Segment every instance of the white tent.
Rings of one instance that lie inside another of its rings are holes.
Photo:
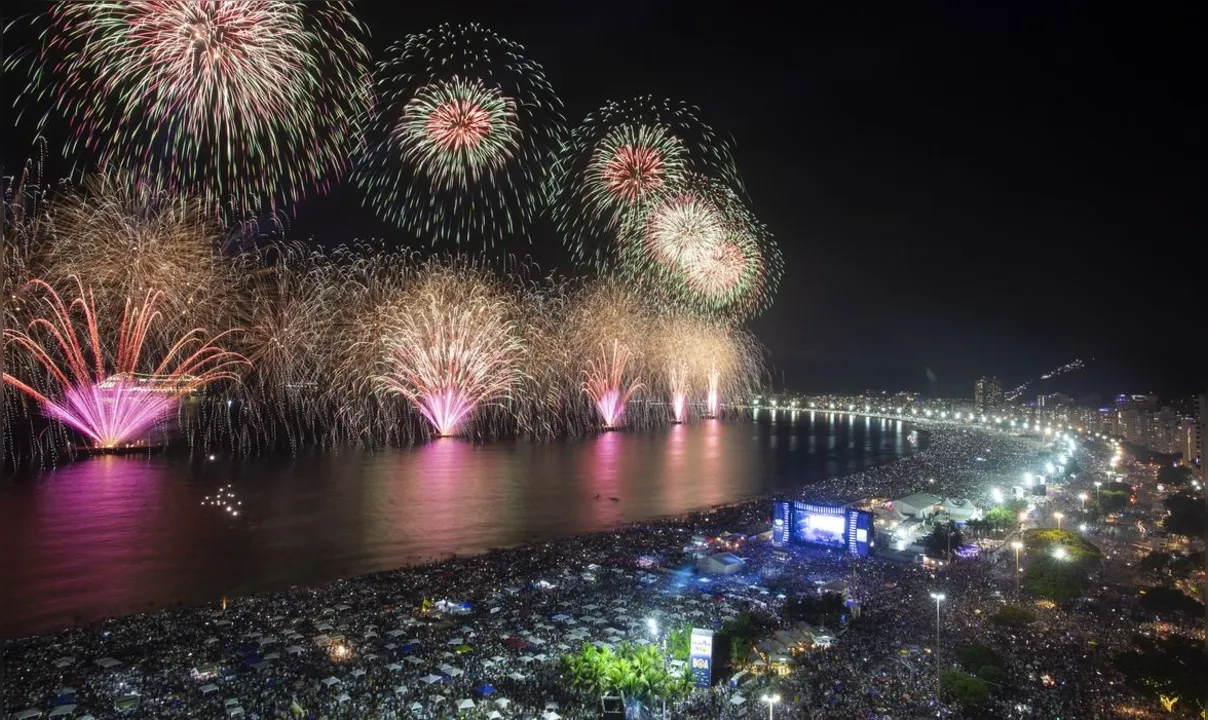
[[[512,703],[508,698],[502,697],[494,700],[495,705],[504,709],[508,709],[506,708]]]
[[[492,710],[487,716],[488,720],[500,720],[503,716],[498,711]]]
[[[543,720],[560,720],[561,716],[557,713],[552,711],[546,711],[542,716]]]
[[[333,676],[329,676],[321,681],[323,685],[327,687],[331,687],[340,683],[339,679],[338,679]]]
[[[351,676],[355,678],[363,676],[367,673],[363,668],[356,668],[351,672]]]
[[[526,679],[524,675],[516,672],[512,672],[508,677],[513,680],[518,681],[523,681]]]
[[[101,658],[94,661],[95,664],[103,668],[108,669],[120,665],[122,662],[110,657],[104,657],[106,658]]]
[[[341,693],[336,699],[338,703],[342,704],[346,702],[350,701],[350,696],[346,693]]]
[[[68,716],[74,713],[77,704],[66,704],[57,706],[49,713],[48,717],[57,717]]]
[[[417,701],[412,703],[408,708],[414,712],[422,711],[423,708],[422,704]]]
[[[467,698],[459,701],[457,706],[458,710],[465,710],[472,709],[476,706],[472,699]]]
[[[736,694],[731,697],[729,702],[734,705],[741,705],[745,703],[746,699],[742,695]]]
[[[203,695],[207,695],[220,689],[214,684],[207,684],[202,686],[201,686],[200,690]]]
[[[400,684],[394,688],[395,695],[396,694],[402,695],[407,693],[408,689],[406,685]]]
[[[430,674],[425,676],[420,679],[424,683],[429,685],[440,680],[441,680],[440,676]]]
[[[41,717],[43,711],[33,708],[29,708],[24,710],[14,713],[9,717],[13,720],[29,720],[33,718]]]

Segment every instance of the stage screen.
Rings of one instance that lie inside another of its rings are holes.
[[[871,544],[872,517],[871,513],[842,506],[821,505],[797,501],[793,502],[778,502],[773,505],[773,545],[782,546],[792,543],[816,545],[844,549],[850,554],[863,557],[868,555]]]
[[[828,545],[841,548],[845,543],[846,518],[842,515],[835,516],[819,515],[808,512],[796,518],[796,538],[804,543]]]

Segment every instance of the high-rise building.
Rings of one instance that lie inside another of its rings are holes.
[[[975,383],[974,404],[976,413],[987,413],[1002,406],[1003,396],[1001,385],[997,378],[990,376],[980,378]]]
[[[1208,471],[1205,470],[1205,465],[1208,464],[1208,458],[1205,454],[1204,441],[1205,437],[1208,433],[1205,428],[1205,423],[1208,418],[1208,394],[1201,394],[1199,397],[1199,409],[1197,433],[1198,455],[1200,462],[1201,475],[1208,475]]]

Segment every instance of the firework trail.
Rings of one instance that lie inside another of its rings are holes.
[[[697,312],[723,318],[742,319],[757,314],[766,307],[779,280],[782,269],[781,254],[766,229],[750,212],[738,194],[722,184],[696,175],[689,175],[680,184],[666,188],[645,214],[624,228],[620,232],[622,272],[636,285],[645,288],[669,310]]]
[[[718,178],[739,193],[743,188],[733,160],[731,144],[700,120],[697,109],[679,102],[641,97],[624,102],[610,102],[589,116],[564,139],[546,185],[550,210],[565,242],[578,259],[589,259],[602,267],[610,266],[617,256],[616,235],[621,228],[644,216],[652,202],[656,201],[667,188],[678,185],[689,172]]]
[[[248,295],[240,285],[245,275],[237,266],[237,256],[228,256],[227,237],[200,200],[161,192],[138,183],[132,176],[120,173],[92,176],[79,191],[65,193],[51,205],[48,215],[54,239],[41,244],[35,257],[38,275],[61,290],[75,276],[92,288],[103,318],[119,318],[127,298],[141,296],[149,291],[162,293],[157,306],[163,316],[158,326],[171,339],[195,323],[209,328],[229,328],[238,324],[242,302]]]
[[[708,372],[707,411],[707,416],[711,418],[716,418],[720,410],[720,370],[715,367],[711,367]]]
[[[685,423],[693,406],[700,403],[700,393],[704,393],[703,415],[710,418],[718,416],[722,395],[745,398],[757,384],[759,364],[759,345],[749,334],[733,324],[688,314],[661,315],[657,325],[657,337],[652,350],[656,374],[655,393],[669,395],[673,420]]]
[[[139,435],[168,416],[182,398],[218,380],[238,380],[237,368],[248,365],[245,359],[214,344],[226,333],[204,340],[204,331],[197,329],[184,333],[154,365],[143,361],[143,349],[149,330],[160,315],[155,306],[161,294],[149,291],[140,307],[127,301],[113,349],[103,346],[93,297],[77,282],[78,296],[67,305],[48,283],[35,279],[32,289],[39,292],[47,314],[30,322],[27,331],[6,331],[6,340],[25,353],[33,366],[41,366],[50,385],[58,388],[57,398],[34,387],[40,383],[31,376],[24,381],[6,372],[2,380],[37,402],[45,415],[76,429],[98,448],[117,448],[136,440]]]
[[[405,311],[394,317],[382,342],[387,351],[388,371],[377,379],[386,390],[408,398],[441,437],[456,434],[481,404],[508,397],[520,387],[526,350],[512,316],[509,295],[498,288],[488,273],[468,265],[429,264],[424,277],[408,296]]]
[[[229,204],[242,211],[255,212],[282,201],[294,201],[309,190],[322,190],[343,172],[363,133],[360,123],[371,101],[365,31],[344,2],[303,3],[284,0],[75,0],[56,3],[33,21],[43,25],[37,47],[13,55],[6,69],[27,68],[31,80],[19,99],[51,116],[64,118],[72,130],[68,153],[93,156],[102,165],[129,170],[150,183],[197,195],[210,204]]]
[[[475,239],[488,246],[501,234],[522,234],[540,208],[542,178],[562,129],[562,106],[539,65],[525,57],[525,48],[475,24],[453,25],[446,24],[393,45],[375,73],[376,106],[367,124],[367,146],[353,176],[367,194],[367,200],[383,218],[432,242],[444,239],[460,243]]]
[[[610,352],[602,344],[599,349],[599,357],[589,358],[584,373],[583,391],[592,401],[602,421],[604,429],[614,429],[619,426],[620,421],[632,396],[644,387],[639,378],[633,377],[628,368],[633,356],[629,349],[614,340]]]

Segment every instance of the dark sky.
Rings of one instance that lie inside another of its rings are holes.
[[[478,21],[523,44],[546,69],[573,123],[605,101],[650,93],[698,104],[706,121],[736,139],[739,163],[757,214],[770,226],[784,250],[787,270],[773,307],[751,325],[768,348],[777,383],[808,391],[904,387],[927,391],[929,369],[940,393],[970,395],[975,377],[994,372],[1010,385],[1078,357],[1093,358],[1097,390],[1179,393],[1202,388],[1208,376],[1204,353],[1205,182],[1201,171],[1205,112],[1201,71],[1204,18],[1193,3],[1143,3],[1117,15],[1100,2],[1093,10],[1060,2],[909,4],[716,2],[401,3],[367,0],[355,8],[372,29],[375,53],[395,40],[445,21]],[[387,232],[348,189],[298,209],[294,234],[379,236]],[[531,248],[507,247],[569,272],[569,257],[555,240],[538,233]]]

